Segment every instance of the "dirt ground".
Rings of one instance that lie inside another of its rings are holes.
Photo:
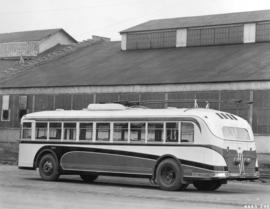
[[[15,166],[5,165],[0,165],[0,209],[15,209],[19,208],[32,209],[74,209],[78,208],[82,209],[87,208],[96,209],[111,209],[130,208],[135,209],[148,208],[152,209],[191,208],[270,208],[270,183],[254,182],[232,182],[221,187],[218,191],[212,192],[200,192],[190,185],[186,191],[174,192],[161,191],[159,188],[149,183],[148,179],[138,179],[118,177],[99,177],[95,183],[89,184],[83,183],[78,176],[62,176],[58,182],[48,182],[42,181],[36,171],[20,170]]]

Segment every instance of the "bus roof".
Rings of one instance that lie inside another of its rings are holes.
[[[22,117],[22,122],[26,120],[45,121],[96,121],[108,121],[108,122],[117,120],[122,121],[140,121],[141,117],[142,121],[151,121],[153,118],[153,121],[164,121],[168,118],[168,121],[173,121],[179,118],[190,120],[194,122],[202,124],[203,121],[214,134],[218,136],[222,137],[222,129],[224,126],[231,127],[236,127],[243,128],[247,129],[252,137],[252,130],[248,122],[244,119],[240,117],[233,114],[212,109],[198,108],[173,108],[159,109],[137,108],[130,108],[126,107],[120,110],[117,106],[115,110],[107,110],[103,108],[94,110],[93,109],[73,110],[62,110],[60,109],[52,111],[44,111],[31,113],[26,115]]]
[[[21,120],[40,120],[61,119],[65,120],[69,119],[72,120],[95,119],[103,118],[112,119],[124,119],[155,118],[170,118],[187,117],[200,118],[207,122],[208,120],[215,121],[242,122],[244,119],[230,113],[223,112],[216,110],[212,109],[196,108],[189,108],[191,109],[183,108],[168,108],[164,109],[132,108],[127,108],[120,110],[119,109],[113,110],[91,110],[87,109],[79,110],[60,110],[60,109],[52,111],[44,111],[31,113],[24,116]]]

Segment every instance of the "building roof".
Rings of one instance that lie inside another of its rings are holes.
[[[59,28],[55,29],[38,30],[28,31],[16,32],[8,33],[4,33],[0,34],[0,43],[19,42],[35,41],[39,41],[43,39],[53,35],[59,32],[63,32],[71,39],[76,43],[77,41],[71,36],[63,29]]]
[[[32,57],[31,59],[27,58],[25,59],[24,57],[24,61],[22,64],[20,61],[20,57],[4,58],[0,58],[0,80],[2,80],[8,77],[17,73],[20,69],[24,67],[24,65],[27,65],[32,62],[33,63],[35,63],[35,61],[40,59],[44,60],[46,58],[48,59],[53,53],[55,57],[56,53],[58,55],[61,53],[65,52],[66,48],[71,48],[71,45],[62,45],[58,44],[53,47],[43,52],[36,57]]]
[[[0,81],[1,79],[1,78],[5,77],[6,73],[7,70],[9,69],[13,69],[18,67],[19,65],[19,60],[17,59],[12,59],[6,60],[0,59]]]
[[[125,33],[143,31],[156,30],[181,28],[196,27],[206,26],[221,25],[239,23],[259,22],[264,21],[270,21],[270,10],[259,10],[261,11],[256,11],[242,12],[234,13],[218,14],[201,16],[181,17],[177,18],[163,19],[151,20],[146,22],[127,29],[120,32],[121,33]]]
[[[258,43],[204,47],[176,48],[126,51],[120,51],[120,42],[97,42],[88,46],[77,49],[66,55],[61,57],[37,64],[26,70],[21,70],[16,74],[7,79],[0,82],[0,88],[29,87],[57,87],[80,86],[100,86],[125,85],[175,84],[209,83],[224,82],[263,81],[270,81],[270,43]]]

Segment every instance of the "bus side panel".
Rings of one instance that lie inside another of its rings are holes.
[[[135,174],[148,175],[152,175],[156,161],[156,160],[152,159],[144,158],[133,156],[105,153],[101,153],[86,151],[72,151],[64,154],[60,161],[61,167],[65,170],[87,171],[92,172],[97,172],[120,173],[126,173]]]
[[[33,168],[34,164],[34,159],[38,151],[43,145],[33,144],[20,143],[19,146],[19,153],[18,166],[21,167],[29,168]]]

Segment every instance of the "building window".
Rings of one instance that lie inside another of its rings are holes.
[[[53,122],[49,124],[49,139],[52,140],[59,140],[61,139],[61,135],[62,125],[61,123],[57,123]]]
[[[19,114],[19,119],[21,119],[26,113],[27,115],[27,96],[19,96],[19,112],[18,116]]]
[[[22,139],[31,139],[32,133],[31,135],[32,131],[32,123],[30,122],[25,122],[24,124],[23,122],[22,129]]]
[[[192,123],[188,122],[181,122],[181,142],[194,142],[194,125]]]
[[[3,121],[10,121],[10,116],[9,101],[9,97],[10,99],[9,95],[4,95],[2,98],[2,104],[1,119]]]
[[[254,96],[253,101],[254,101],[253,106],[252,128],[253,128],[254,134],[259,135],[265,135],[269,136],[270,134],[270,91],[268,90],[259,90],[255,91],[252,92],[254,92]]]
[[[149,49],[150,47],[150,37],[148,36],[151,36],[147,33],[143,33],[139,34],[138,32],[137,37],[136,48],[139,49]]]
[[[114,127],[113,130],[113,140],[117,142],[127,142],[128,140],[128,123],[114,123],[113,126]]]
[[[176,30],[171,30],[173,31],[165,31],[151,32],[135,33],[127,34],[127,49],[141,49],[158,48],[175,47],[176,45]]]
[[[144,123],[131,123],[130,128],[130,141],[133,142],[145,142],[145,136],[146,124]]]
[[[87,140],[92,141],[93,137],[93,123],[80,123],[80,127],[79,140]]]
[[[219,45],[220,44],[228,44],[229,40],[229,28],[227,27],[217,27],[219,28],[215,28],[215,44]]]
[[[127,34],[127,48],[128,50],[132,49],[136,49],[136,34]]]
[[[163,46],[164,48],[169,47],[176,47],[176,31],[165,31],[167,32],[163,32]]]
[[[178,142],[178,123],[174,122],[167,122],[166,125],[166,142]]]
[[[109,141],[110,139],[110,123],[97,123],[96,126],[96,141]]]
[[[64,123],[64,138],[62,139],[67,140],[76,140],[76,123]]]
[[[151,41],[150,47],[153,48],[163,48],[164,42],[163,44],[164,40],[164,33],[158,32],[153,32],[152,34],[151,32],[150,43]]]
[[[193,28],[189,28],[187,31],[187,46],[198,46],[217,45],[226,44],[243,43],[243,39],[244,27],[243,25],[232,25],[228,26],[222,26],[211,27]]]
[[[47,138],[47,128],[48,124],[46,123],[37,122],[36,125],[36,139],[41,140],[46,140]]]
[[[257,23],[256,26],[256,42],[259,42],[270,41],[270,22],[264,22],[262,23]]]
[[[224,138],[231,140],[236,140],[243,141],[250,140],[249,134],[247,130],[243,128],[234,127],[230,127],[224,126],[226,127],[222,127],[223,134]]]
[[[148,140],[146,141],[151,142],[162,142],[163,136],[163,123],[148,123]]]
[[[201,38],[201,30],[199,29],[188,29],[187,32],[187,46],[200,46]]]
[[[201,36],[200,45],[204,46],[207,45],[213,45],[214,43],[215,33],[214,35],[215,31],[214,28],[202,28],[201,31]]]

